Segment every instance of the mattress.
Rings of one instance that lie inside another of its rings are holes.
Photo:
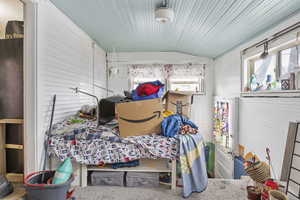
[[[154,159],[162,158],[175,159],[178,153],[177,140],[174,138],[170,138],[155,134],[151,135],[138,136],[134,136],[126,138],[120,138],[117,124],[112,123],[104,126],[97,126],[96,121],[84,119],[74,116],[73,116],[54,125],[51,135],[48,142],[49,144],[48,153],[57,157],[62,161],[69,157],[70,157],[75,161],[82,164],[91,165],[100,165],[108,163],[111,164],[113,163],[126,162],[133,160],[145,158]]]

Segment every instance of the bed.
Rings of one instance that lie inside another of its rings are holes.
[[[77,116],[72,116],[54,125],[49,140],[49,146],[48,151],[50,156],[54,156],[62,161],[69,157],[81,164],[81,186],[87,186],[87,171],[128,171],[151,172],[168,172],[172,173],[172,181],[171,188],[175,190],[176,184],[176,158],[178,155],[178,141],[174,138],[165,137],[161,135],[154,134],[139,136],[135,136],[124,138],[119,137],[119,132],[117,126],[117,122],[113,121],[105,126],[98,126],[95,120],[84,119]],[[126,168],[112,169],[109,164],[128,162],[136,159],[140,160],[140,165],[136,167]]]

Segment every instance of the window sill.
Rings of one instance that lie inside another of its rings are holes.
[[[241,97],[300,97],[300,90],[280,90],[278,91],[258,91],[252,92],[254,91],[248,92],[241,92]]]
[[[200,95],[198,96],[202,95],[206,95],[206,93],[204,92],[194,92],[193,95]]]

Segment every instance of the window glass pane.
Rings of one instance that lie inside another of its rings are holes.
[[[195,77],[181,78],[177,78],[179,77],[175,78],[171,77],[169,80],[172,82],[199,82],[200,78],[199,77]]]
[[[300,47],[294,47],[280,51],[280,78],[289,78],[289,75],[290,73],[295,71],[298,67],[298,48]]]
[[[263,59],[259,59],[255,61],[254,62],[254,68],[253,70],[254,74],[250,78],[251,90],[261,90],[272,89],[270,88],[269,87],[269,83],[276,81],[276,55],[270,55]]]
[[[174,84],[175,83],[171,84],[170,89],[174,91],[183,91],[198,92],[200,90],[200,86],[199,83],[189,84],[182,84],[178,83]]]
[[[202,90],[201,84],[203,82],[201,81],[202,79],[198,77],[191,77],[185,78],[171,77],[169,80],[169,82],[170,90],[177,91],[198,92]]]

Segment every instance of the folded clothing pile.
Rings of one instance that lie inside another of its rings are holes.
[[[94,104],[93,106],[89,105],[83,105],[80,110],[79,112],[79,116],[82,118],[91,119],[96,119],[96,107]]]
[[[157,81],[150,82],[146,82],[138,85],[138,87],[134,90],[132,92],[132,99],[135,101],[152,99],[156,98],[160,98],[163,94],[164,90],[164,84],[157,80]]]
[[[118,163],[116,163],[112,164],[112,168],[115,169],[127,167],[134,167],[139,166],[140,162],[139,164],[139,160],[133,160],[133,161]]]

